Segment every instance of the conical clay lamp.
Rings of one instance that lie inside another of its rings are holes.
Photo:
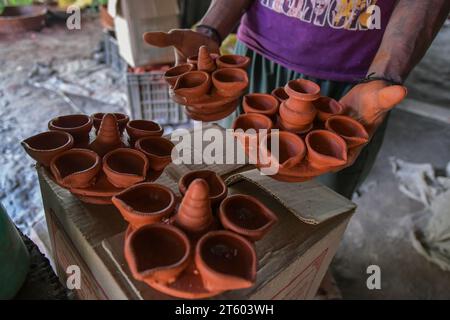
[[[115,116],[110,113],[104,115],[96,139],[90,144],[89,148],[97,153],[101,157],[110,151],[124,146],[124,145],[121,139],[117,121]]]
[[[211,57],[210,53],[206,46],[201,46],[199,49],[197,64],[197,67],[199,71],[211,72],[215,71],[216,67],[215,63]]]
[[[212,228],[214,222],[209,195],[209,188],[207,182],[202,179],[195,179],[189,186],[180,205],[179,209],[174,218],[174,223],[179,227],[188,233],[195,236],[199,236],[208,231]]]

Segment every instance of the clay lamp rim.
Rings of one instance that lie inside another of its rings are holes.
[[[145,178],[148,171],[149,165],[147,157],[140,151],[135,149],[127,148],[118,148],[116,149],[111,151],[104,156],[102,161],[104,169],[106,167],[108,171],[109,171],[114,174],[123,176],[134,177],[143,177]],[[116,156],[118,154],[125,154],[130,155],[132,154],[142,159],[143,161],[143,166],[141,174],[128,173],[117,171],[111,168],[111,167],[108,162],[109,160],[112,156]]]
[[[91,150],[87,149],[78,148],[74,148],[62,152],[54,157],[51,161],[50,167],[53,174],[56,175],[57,180],[67,179],[69,177],[76,175],[82,174],[90,171],[100,166],[101,157],[95,152]],[[61,177],[61,173],[56,163],[60,158],[68,155],[69,154],[75,154],[75,156],[80,156],[80,154],[95,160],[93,164],[89,167],[83,170],[76,171],[68,175],[63,178]]]
[[[178,187],[181,194],[183,195],[186,193],[189,186],[194,180],[199,179],[204,179],[208,184],[208,180],[199,175],[204,174],[213,176],[218,183],[219,183],[222,188],[222,190],[219,194],[215,195],[209,195],[210,203],[212,204],[222,198],[228,193],[228,189],[225,183],[221,177],[214,171],[205,169],[206,170],[197,170],[188,172],[183,175],[180,179],[178,183]],[[193,176],[188,186],[187,180],[192,177]],[[208,189],[211,190],[211,188]]]
[[[139,120],[132,120],[128,122],[126,126],[127,132],[131,133],[136,132],[142,134],[150,134],[148,133],[157,134],[161,134],[162,136],[163,130],[162,126],[158,123],[150,120],[145,120],[141,119]],[[143,129],[139,127],[133,126],[140,124],[147,124],[153,127],[153,126],[158,128],[156,129]]]
[[[142,280],[158,271],[176,268],[181,267],[186,264],[186,267],[192,250],[191,244],[187,236],[183,231],[176,227],[168,224],[160,223],[156,223],[142,226],[133,230],[125,240],[125,246],[131,254],[131,261],[128,261],[129,266],[133,274],[134,275],[138,275],[137,279]],[[168,265],[160,266],[145,270],[138,270],[137,265],[136,257],[138,253],[136,252],[131,244],[134,239],[136,235],[142,232],[148,231],[148,229],[162,229],[166,231],[166,232],[170,232],[181,241],[177,241],[185,246],[185,252],[183,256],[174,263]]]
[[[284,88],[285,87],[277,87],[279,88],[275,88],[271,93],[272,97],[273,96],[281,102],[282,102],[288,99],[289,97]]]
[[[320,97],[320,90],[321,90],[320,86],[312,81],[305,79],[295,79],[297,80],[292,80],[287,83],[284,88],[286,93],[289,97],[298,98],[307,101],[314,101]]]
[[[344,107],[341,103],[336,100],[332,98],[323,96],[319,98],[313,103],[317,110],[322,113],[329,116],[341,114],[344,108]]]
[[[93,119],[101,122],[106,114],[113,114],[118,122],[124,122],[129,120],[129,116],[127,114],[123,113],[111,113],[107,112],[103,113],[104,112],[101,112],[92,114]]]
[[[74,131],[85,128],[90,127],[93,125],[93,118],[87,115],[83,114],[73,114],[69,115],[65,115],[56,117],[51,120],[50,121],[48,125],[51,130],[54,129],[72,131]],[[75,118],[76,117],[81,118],[85,118],[86,122],[82,123],[81,125],[70,127],[65,127],[58,125],[54,124],[57,122],[61,119],[63,118],[67,118],[67,119],[71,118]]]
[[[272,95],[268,94],[260,93],[251,93],[253,94],[248,94],[244,96],[243,101],[243,108],[246,113],[257,113],[266,115],[270,116],[275,114],[277,111],[279,106],[279,102],[277,98]]]
[[[175,146],[172,141],[169,140],[159,136],[146,136],[148,137],[143,137],[137,140],[134,147],[146,155],[150,156],[153,158],[158,159],[162,159],[160,160],[167,159],[169,156],[171,159],[171,153],[173,149]],[[170,147],[171,151],[170,154],[166,155],[159,155],[150,151],[148,151],[141,145],[146,141],[150,141],[148,140],[153,140],[166,145],[163,147]]]
[[[240,68],[244,67],[250,62],[250,58],[249,57],[235,54],[228,54],[226,55],[222,55],[217,58],[218,67],[221,68]]]
[[[185,73],[178,77],[173,89],[175,93],[179,92],[181,90],[188,94],[192,94],[192,91],[196,91],[203,87],[203,86],[207,86],[211,79],[209,73],[203,71],[196,70],[190,71]],[[194,85],[184,86],[183,84],[186,80],[186,79],[190,80],[194,79],[195,81]]]
[[[315,157],[322,159],[326,161],[330,161],[337,162],[337,165],[343,165],[347,163],[347,145],[344,139],[337,134],[333,132],[326,130],[313,130],[307,134],[306,138],[306,142],[308,153],[313,153]],[[314,149],[311,145],[310,141],[312,136],[317,134],[325,135],[338,142],[338,143],[342,148],[342,152],[340,156],[342,158],[338,158],[334,156],[330,156],[319,152]]]
[[[160,184],[148,182],[143,182],[129,187],[113,196],[113,203],[118,202],[126,211],[127,209],[127,214],[141,216],[153,216],[168,215],[174,211],[176,203],[176,198],[174,192],[166,186]],[[163,190],[171,197],[167,206],[157,211],[147,212],[143,212],[135,209],[121,198],[125,194],[132,192],[137,189],[143,189],[141,188],[150,189],[158,189],[159,191]]]
[[[173,67],[168,69],[164,74],[164,78],[169,82],[170,80],[174,80],[183,75],[189,72],[194,70],[194,65],[191,63],[185,63]]]
[[[279,137],[279,142],[282,139],[290,139],[291,145],[294,143],[297,150],[296,154],[294,156],[290,157],[281,163],[280,164],[279,159],[275,159],[278,163],[281,168],[290,168],[296,165],[302,161],[306,155],[307,149],[306,145],[302,138],[296,134],[292,132],[286,131],[278,131],[276,132],[272,132],[267,135],[261,140],[260,144],[260,148],[265,148],[267,151],[267,156],[272,160],[272,154],[268,147],[268,139],[273,136],[278,135]]]
[[[336,115],[331,117],[326,121],[325,126],[328,130],[333,132],[337,134],[345,139],[352,140],[356,139],[359,140],[369,140],[369,135],[366,130],[364,126],[358,121],[348,116],[340,115]],[[337,122],[335,121],[343,123],[353,131],[354,135],[347,135],[340,132],[334,128],[333,123]]]
[[[72,146],[74,142],[73,136],[65,131],[50,130],[48,131],[42,132],[35,135],[27,138],[22,141],[21,140],[21,145],[27,149],[31,150],[36,153],[46,153],[60,150],[61,149]],[[64,144],[54,148],[48,149],[39,149],[35,147],[32,146],[32,142],[29,140],[38,139],[39,139],[44,136],[48,136],[51,137],[55,135],[59,135],[63,136],[67,138],[67,140]]]
[[[228,197],[223,200],[220,205],[219,210],[219,217],[223,225],[227,224],[230,230],[235,232],[245,237],[258,237],[258,235],[271,227],[278,222],[278,218],[274,212],[265,206],[261,201],[254,197],[249,195],[241,194],[236,194]],[[260,227],[255,229],[251,229],[240,226],[232,221],[229,217],[229,211],[225,208],[230,202],[235,201],[241,201],[250,202],[257,205],[260,210],[258,213],[263,215],[269,220]]]
[[[245,132],[249,129],[254,129],[256,134],[257,134],[259,130],[266,129],[268,133],[274,127],[273,122],[270,118],[263,114],[257,113],[249,113],[245,114],[242,114],[239,116],[233,121],[232,128],[235,131],[239,129],[243,130],[245,135]],[[264,127],[262,128],[256,128],[252,126],[255,122],[255,119],[261,121],[258,123],[265,123]],[[250,127],[246,126],[251,122]],[[249,121],[246,123],[244,122]],[[247,125],[242,125],[245,124]]]
[[[221,68],[223,69],[218,69],[212,73],[212,80],[214,84],[218,84],[227,87],[236,85],[238,83],[246,86],[247,85],[249,81],[247,72],[245,70],[238,68]],[[228,79],[223,79],[220,77],[224,76],[232,78],[232,81],[228,81]]]
[[[211,231],[202,236],[198,241],[196,245],[195,250],[196,264],[198,259],[204,269],[209,273],[216,277],[225,277],[229,279],[235,279],[244,280],[248,283],[246,287],[250,287],[254,282],[256,277],[257,259],[256,252],[253,243],[244,237],[236,233],[226,230],[219,230],[215,231]],[[202,248],[208,240],[218,236],[223,236],[233,238],[238,241],[245,246],[247,250],[251,256],[251,279],[243,278],[232,274],[219,272],[208,264],[203,257],[202,252]]]

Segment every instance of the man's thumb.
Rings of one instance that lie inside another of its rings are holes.
[[[394,85],[392,86],[385,87],[378,91],[378,105],[382,110],[387,111],[391,109],[402,101],[406,97],[407,93],[407,88],[403,86],[399,85]]]

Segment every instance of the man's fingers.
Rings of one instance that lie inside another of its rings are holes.
[[[379,90],[378,95],[378,105],[383,111],[387,111],[391,109],[402,101],[407,95],[407,91],[406,87],[399,85],[392,85],[394,86],[389,86]]]
[[[158,47],[165,47],[172,46],[174,45],[174,41],[173,36],[167,33],[163,32],[145,32],[143,36],[145,42],[151,45]]]

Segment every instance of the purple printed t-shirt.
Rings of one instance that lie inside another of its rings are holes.
[[[387,24],[395,5],[396,0],[255,0],[242,19],[238,34],[238,39],[263,56],[290,69],[309,76],[330,80],[352,82],[365,77],[373,59],[380,45]]]

